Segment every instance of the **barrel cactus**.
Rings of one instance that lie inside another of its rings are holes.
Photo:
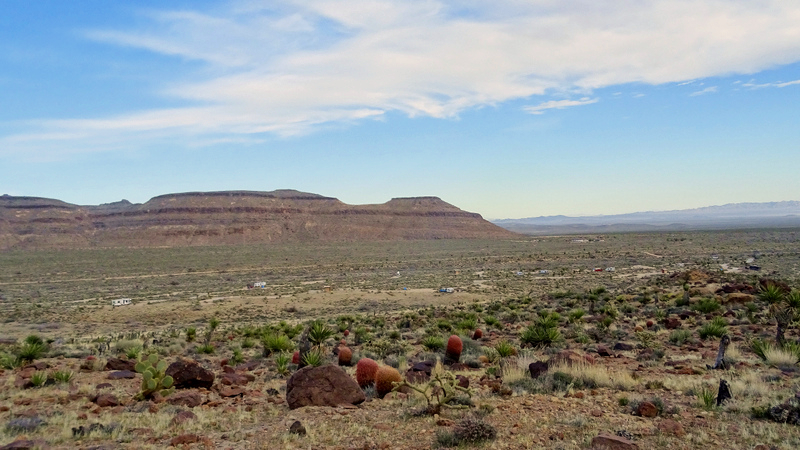
[[[352,358],[352,353],[351,349],[345,346],[339,349],[338,358],[338,364],[341,366],[350,366]]]
[[[447,344],[445,357],[445,361],[450,364],[459,362],[463,347],[463,343],[460,337],[456,335],[452,335],[448,340]]]
[[[148,357],[143,359],[135,365],[135,370],[143,376],[141,390],[134,398],[140,400],[151,398],[157,393],[165,397],[174,391],[173,382],[173,377],[165,374],[167,368],[167,364],[165,360],[159,360],[158,354],[152,354]]]
[[[378,370],[378,366],[377,362],[369,358],[361,358],[356,365],[356,379],[360,387],[364,388],[375,383],[375,375]]]
[[[403,379],[398,370],[390,366],[381,366],[375,374],[375,386],[378,397],[382,398],[393,390],[395,386],[395,383],[399,383],[403,381]]]

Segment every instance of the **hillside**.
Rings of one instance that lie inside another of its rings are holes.
[[[740,203],[683,210],[638,212],[627,214],[573,217],[563,216],[547,216],[518,219],[507,219],[492,221],[497,225],[518,233],[537,235],[650,231],[670,231],[757,228],[800,227],[800,201],[785,201],[781,202],[751,203]]]
[[[180,193],[157,196],[142,204],[133,204],[125,200],[96,206],[79,206],[50,198],[0,196],[0,249],[78,248],[83,247],[135,247],[250,244],[258,243],[483,238],[503,238],[514,234],[482,219],[479,214],[466,212],[435,197],[396,198],[379,205],[348,205],[334,198],[291,190],[279,190],[270,192],[237,191]]]

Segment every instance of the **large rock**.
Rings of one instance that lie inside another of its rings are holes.
[[[408,369],[406,373],[406,378],[409,382],[414,383],[418,383],[427,382],[430,378],[433,369],[435,365],[435,361],[422,361],[415,364]]]
[[[529,364],[529,370],[531,378],[535,379],[547,372],[549,368],[549,363],[541,361],[537,361]]]
[[[109,358],[105,366],[105,370],[116,371],[128,371],[135,372],[136,360],[125,360],[117,358]]]
[[[625,438],[604,433],[601,433],[592,440],[591,449],[596,450],[638,450],[639,446],[631,441]]]
[[[203,395],[196,391],[191,390],[189,391],[176,392],[166,397],[166,402],[172,405],[188,407],[193,408],[201,405],[204,401]]]
[[[306,406],[327,406],[334,407],[340,405],[353,405],[362,403],[366,399],[364,393],[355,381],[342,369],[334,365],[324,365],[326,366],[314,367],[308,366],[296,372],[287,382],[287,388],[286,399],[290,409],[294,409]]]
[[[184,388],[203,388],[210,389],[214,383],[215,377],[214,373],[204,368],[196,361],[183,359],[172,363],[166,370],[166,374],[172,376],[174,381],[174,386],[179,389]]]

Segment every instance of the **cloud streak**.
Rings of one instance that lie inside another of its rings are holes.
[[[534,106],[528,106],[523,108],[526,112],[538,115],[543,114],[545,110],[552,109],[563,109],[568,107],[586,105],[596,103],[600,99],[585,97],[578,100],[569,100],[547,101]]]
[[[527,2],[504,0],[489,3],[425,0],[290,0],[282,1],[240,1],[213,11],[165,11],[150,13],[148,25],[135,29],[89,30],[84,36],[100,42],[203,63],[203,70],[185,75],[185,81],[162,87],[161,95],[192,106],[136,112],[105,119],[36,122],[33,132],[0,138],[7,152],[30,151],[59,140],[53,136],[70,132],[75,149],[93,139],[112,149],[134,136],[141,142],[184,136],[216,143],[222,136],[293,135],[306,133],[326,124],[355,123],[397,112],[413,117],[451,118],[466,110],[516,100],[578,92],[589,96],[594,89],[628,83],[676,83],[733,73],[750,73],[800,60],[800,3],[777,0],[651,0],[611,2],[547,0]],[[537,115],[548,109],[582,105],[598,101],[587,97],[577,100],[553,100],[523,109]],[[714,92],[711,87],[690,95]]]
[[[689,95],[693,97],[718,92],[718,87],[716,86],[713,86],[702,89],[703,90],[693,92]]]

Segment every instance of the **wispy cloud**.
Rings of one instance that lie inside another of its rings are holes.
[[[567,100],[549,101],[533,106],[527,106],[523,108],[526,112],[533,114],[543,114],[545,110],[552,109],[563,109],[568,107],[584,105],[595,103],[599,100],[596,98],[591,98],[585,97],[578,100]]]
[[[149,140],[188,137],[201,142],[266,133],[287,136],[301,134],[329,124],[355,123],[397,112],[413,117],[451,118],[468,109],[510,101],[579,92],[589,96],[594,89],[629,83],[681,83],[729,73],[750,73],[800,60],[800,3],[777,0],[750,1],[698,0],[607,2],[572,0],[457,2],[446,0],[317,0],[310,2],[291,0],[241,0],[212,11],[163,11],[151,13],[136,28],[88,30],[84,35],[95,41],[203,63],[201,69],[184,75],[184,80],[161,88],[165,97],[191,106],[130,113],[116,117],[65,122],[44,120],[15,136],[0,137],[0,147],[9,152],[39,151],[43,135],[64,148],[85,148],[141,145]],[[595,102],[596,99],[546,101],[525,109],[531,113]],[[696,94],[715,92],[710,87]],[[128,141],[135,134],[137,145]],[[60,140],[54,136],[70,132]]]
[[[692,93],[688,95],[692,96],[698,96],[718,92],[718,87],[716,86],[711,86],[706,88],[699,91],[692,92]]]
[[[787,82],[781,82],[765,83],[759,84],[754,82],[754,80],[742,84],[743,87],[747,87],[751,89],[774,88],[782,88],[793,85],[800,85],[800,80],[796,80]]]

